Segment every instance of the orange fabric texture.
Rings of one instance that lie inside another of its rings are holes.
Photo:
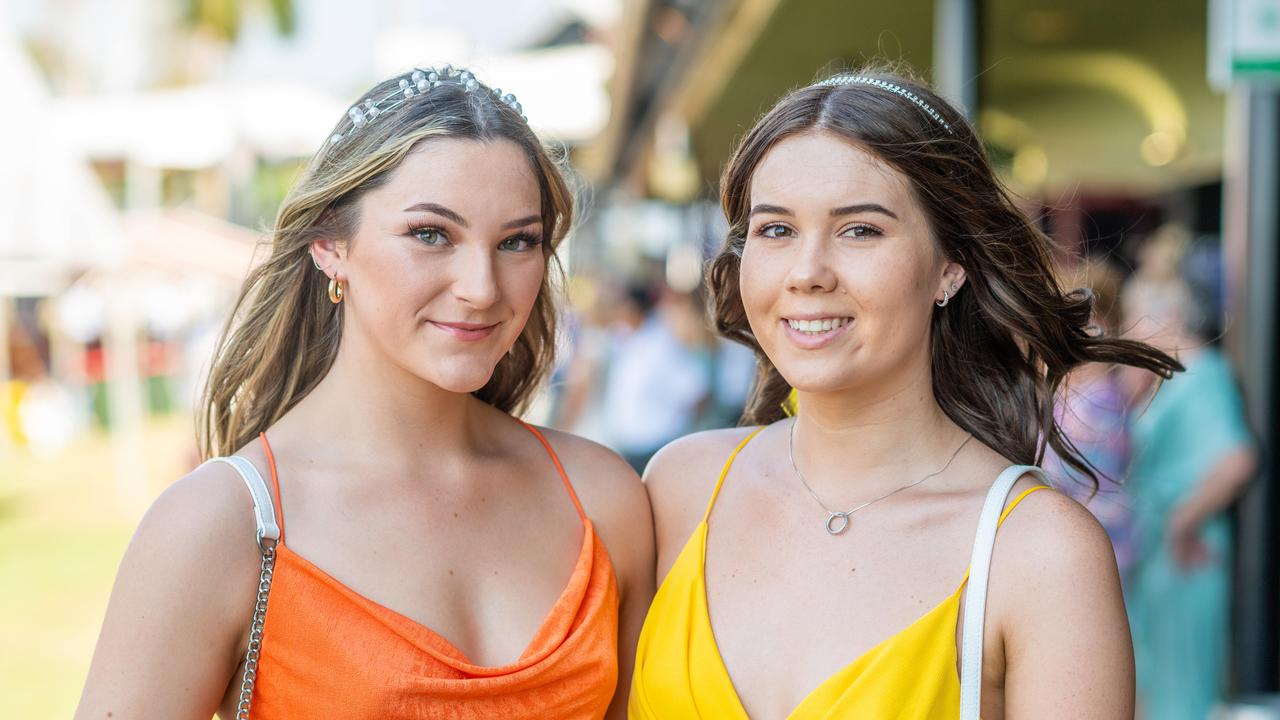
[[[526,425],[549,452],[583,521],[583,546],[564,591],[519,659],[502,667],[475,666],[458,648],[430,629],[355,592],[286,547],[275,462],[264,434],[262,440],[270,465],[281,535],[265,619],[263,643],[251,713],[252,719],[344,717],[353,719],[602,718],[614,694],[617,676],[618,591],[608,554],[583,511],[556,456],[540,432]]]

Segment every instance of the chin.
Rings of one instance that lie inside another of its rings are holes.
[[[846,378],[806,378],[788,383],[795,389],[800,392],[816,395],[839,392],[846,390],[857,385],[857,383]]]
[[[422,368],[414,368],[415,375],[447,391],[462,394],[468,394],[483,388],[493,376],[493,365],[479,360],[473,360],[469,362]]]
[[[779,372],[792,387],[802,392],[818,394],[843,391],[857,386],[875,382],[874,378],[866,373],[847,366],[837,368],[825,363],[826,367],[800,367],[798,363],[789,368],[778,367]]]

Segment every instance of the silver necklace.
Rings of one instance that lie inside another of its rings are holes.
[[[850,516],[855,513],[873,504],[904,490],[908,489],[944,472],[973,437],[971,433],[957,448],[943,467],[913,482],[891,491],[881,496],[865,502],[846,511],[832,511],[809,485],[797,465],[794,456],[794,433],[798,418],[792,424],[789,434],[789,459],[794,472],[807,491],[828,515],[825,525],[827,532],[832,535],[839,535],[846,531],[850,524]]]

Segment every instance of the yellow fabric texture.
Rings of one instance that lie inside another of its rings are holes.
[[[719,477],[707,511],[665,578],[651,606],[641,633],[629,704],[629,717],[635,720],[683,718],[744,719],[748,717],[720,655],[709,617],[704,573],[709,514],[736,454],[758,433],[757,429],[735,448]],[[903,630],[892,635],[822,682],[788,716],[790,720],[889,719],[910,720],[954,720],[959,717],[960,694],[955,637],[962,593],[968,572],[955,592]],[[1026,495],[1045,486],[1036,486],[1023,492],[1002,512],[1001,523]]]

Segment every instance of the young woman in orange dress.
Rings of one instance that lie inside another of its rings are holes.
[[[838,75],[786,95],[746,134],[723,175],[720,198],[731,229],[708,274],[718,330],[756,350],[760,369],[743,428],[697,433],[666,446],[644,471],[654,512],[660,586],[642,632],[630,704],[632,718],[854,718],[941,719],[1133,718],[1133,654],[1114,557],[1106,534],[1087,510],[1044,484],[1037,462],[1047,444],[1074,466],[1082,463],[1054,423],[1053,398],[1067,372],[1086,362],[1124,363],[1168,374],[1179,367],[1171,357],[1142,344],[1101,335],[1090,326],[1091,298],[1056,285],[1047,240],[996,180],[980,140],[962,115],[923,85],[892,73],[872,71]]]
[[[570,227],[573,199],[559,167],[528,126],[515,99],[480,83],[469,71],[422,69],[379,83],[338,125],[281,206],[266,260],[250,273],[212,365],[200,422],[205,456],[234,456],[204,465],[166,490],[143,519],[121,565],[78,713],[78,718],[320,718],[594,718],[623,715],[636,638],[653,589],[653,542],[646,495],[633,471],[614,453],[579,438],[527,425],[516,417],[547,374],[553,356],[555,249]]]

